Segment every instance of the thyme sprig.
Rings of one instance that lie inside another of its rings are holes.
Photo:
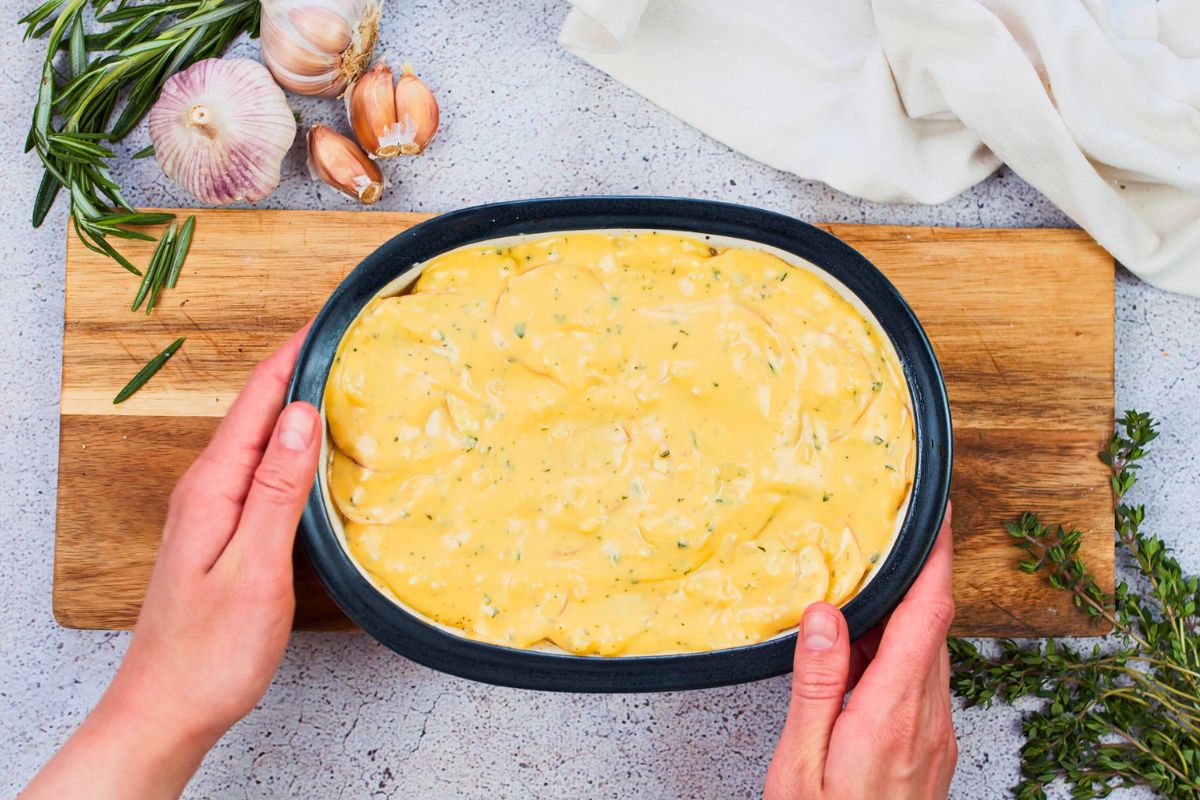
[[[1112,626],[1112,634],[1088,650],[1053,640],[1028,645],[1005,639],[996,657],[983,656],[975,645],[962,639],[949,642],[953,667],[952,687],[970,706],[1033,696],[1045,702],[1022,720],[1021,779],[1013,791],[1019,800],[1045,799],[1047,786],[1058,778],[1066,782],[1074,799],[1105,797],[1118,787],[1148,786],[1166,798],[1200,800],[1200,663],[1197,608],[1200,604],[1200,579],[1185,575],[1160,538],[1144,531],[1145,508],[1125,502],[1149,445],[1159,435],[1149,414],[1127,411],[1101,458],[1110,468],[1115,507],[1114,526],[1117,548],[1128,555],[1137,572],[1132,583],[1121,581],[1113,593],[1103,592],[1079,555],[1081,531],[1046,524],[1029,512],[1007,527],[1015,545],[1027,554],[1019,567],[1028,574],[1042,573],[1052,586],[1071,593],[1075,605]]]
[[[257,32],[260,0],[154,0],[139,4],[124,0],[47,0],[20,20],[26,27],[26,38],[46,36],[46,53],[25,152],[35,150],[45,170],[32,210],[32,226],[41,226],[61,189],[68,191],[71,223],[84,246],[115,261],[135,275],[143,274],[109,242],[110,238],[155,241],[155,237],[135,228],[164,224],[174,215],[138,212],[131,206],[112,177],[108,164],[114,153],[103,143],[122,140],[148,112],[168,77],[198,60],[220,55],[239,34]],[[89,17],[98,29],[88,34]]]

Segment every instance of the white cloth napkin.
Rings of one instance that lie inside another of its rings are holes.
[[[1132,271],[1161,288],[1200,296],[1200,0],[612,0],[575,0],[560,39],[568,49],[698,128],[755,159],[864,198],[892,202],[940,203],[989,175],[1003,162],[1043,193]]]

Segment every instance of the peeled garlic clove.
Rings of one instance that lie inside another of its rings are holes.
[[[350,83],[359,78],[371,60],[380,17],[379,0],[262,0],[260,32],[264,61],[282,87],[300,94],[332,97],[340,95]]]
[[[321,180],[346,195],[366,205],[372,205],[381,197],[384,186],[384,178],[379,168],[355,142],[324,125],[316,124],[310,130],[307,137],[309,152],[308,165],[312,176]]]
[[[368,153],[377,158],[389,158],[400,154],[400,137],[396,114],[396,105],[392,72],[384,62],[380,61],[360,79],[347,90],[346,98],[350,121],[359,142]]]
[[[437,131],[439,122],[439,107],[435,96],[421,80],[415,75],[411,64],[406,62],[402,67],[402,73],[395,87],[395,97],[396,117],[399,127],[397,133],[400,153],[406,155],[420,154],[433,138]]]
[[[283,93],[260,62],[244,59],[205,59],[168,78],[148,115],[150,136],[158,163],[164,172],[202,202],[218,205],[242,201],[257,202],[266,197],[279,185],[281,163],[296,135],[296,121]]]

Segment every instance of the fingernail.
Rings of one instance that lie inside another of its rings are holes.
[[[315,426],[311,409],[301,404],[293,404],[285,408],[281,415],[279,433],[279,440],[283,447],[292,451],[304,451],[309,447]]]
[[[829,612],[819,609],[811,608],[805,612],[802,621],[802,632],[805,649],[812,651],[823,651],[832,647],[837,641],[839,627],[835,618]]]

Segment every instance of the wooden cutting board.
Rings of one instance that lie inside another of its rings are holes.
[[[176,290],[165,291],[152,316],[128,311],[138,280],[82,246],[68,233],[58,508],[53,595],[54,615],[62,625],[79,628],[128,628],[134,623],[150,572],[171,487],[207,440],[254,365],[315,314],[336,284],[373,248],[428,215],[401,213],[200,210],[192,250]],[[933,341],[949,388],[956,434],[954,471],[956,634],[1030,636],[1101,633],[1040,577],[1023,576],[1003,523],[1030,509],[1084,530],[1081,555],[1104,587],[1112,587],[1113,553],[1108,473],[1095,454],[1110,434],[1113,415],[1113,259],[1081,232],[1068,230],[996,230],[824,225],[878,264],[911,303]],[[321,589],[310,567],[297,558],[298,629],[339,629],[352,627]],[[122,405],[113,406],[112,397],[145,362],[181,334],[188,337],[182,349],[144,389]],[[135,264],[148,261],[150,247],[127,247]]]

